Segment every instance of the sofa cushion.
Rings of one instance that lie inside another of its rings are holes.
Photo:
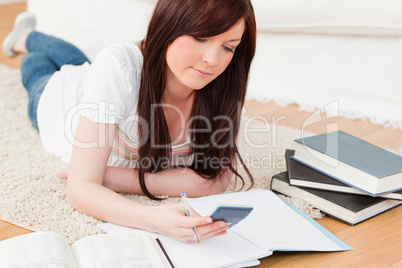
[[[324,1],[316,0],[252,0],[255,10],[258,30],[261,32],[277,32],[319,34],[348,35],[396,36],[402,36],[402,1],[398,0],[389,0],[385,1],[373,0],[328,0]]]
[[[37,18],[37,30],[54,36],[62,38],[74,44],[84,51],[91,60],[104,48],[114,43],[124,43],[137,42],[143,39],[145,36],[149,19],[153,11],[156,0],[70,0],[66,1],[44,0],[28,0],[27,3],[28,10],[34,13]]]

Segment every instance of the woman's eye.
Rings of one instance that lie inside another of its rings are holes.
[[[234,53],[234,49],[231,48],[226,46],[223,46],[224,49],[229,52]]]
[[[197,37],[193,37],[193,39],[197,42],[202,42],[200,43],[205,42],[207,41],[204,39],[202,39]]]
[[[221,47],[223,47],[225,51],[229,52],[234,53],[234,48],[229,47],[229,46],[224,45]],[[207,42],[207,39],[200,38],[196,37],[193,37],[194,41],[202,43]]]

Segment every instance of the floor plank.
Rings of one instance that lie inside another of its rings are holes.
[[[0,40],[2,45],[4,39],[13,27],[14,21],[17,15],[27,9],[26,2],[17,2],[19,3],[7,4],[0,4]],[[13,68],[19,68],[22,56],[18,56],[13,58],[7,58],[1,50],[0,57],[0,63],[1,63]]]

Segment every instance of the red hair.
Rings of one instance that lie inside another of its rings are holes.
[[[138,115],[148,122],[155,122],[153,131],[155,134],[152,141],[143,135],[148,132],[139,125],[139,134],[142,141],[144,137],[148,141],[140,146],[138,162],[141,163],[141,159],[156,159],[155,163],[159,163],[159,159],[169,159],[171,155],[171,147],[161,148],[152,148],[151,144],[171,144],[168,127],[162,109],[155,110],[151,117],[151,105],[160,104],[166,84],[166,75],[167,71],[166,54],[168,46],[179,36],[188,35],[195,37],[212,37],[226,32],[244,18],[245,30],[240,43],[235,50],[232,60],[224,72],[201,90],[195,91],[195,97],[191,116],[202,116],[208,119],[211,124],[211,133],[192,133],[193,152],[195,156],[202,158],[205,164],[198,166],[194,163],[190,167],[198,174],[207,179],[218,179],[228,169],[238,176],[244,185],[244,180],[237,171],[236,159],[242,163],[253,185],[253,179],[240,156],[234,140],[239,133],[241,112],[238,107],[242,107],[244,103],[250,67],[255,52],[256,42],[256,26],[253,8],[250,0],[159,0],[156,6],[148,27],[147,35],[142,44],[144,59],[138,105]],[[146,167],[139,165],[139,180],[142,191],[150,198],[158,199],[147,190],[144,177],[145,173],[161,170],[163,168],[154,165]],[[190,129],[207,129],[206,122],[202,120],[194,120]],[[231,160],[218,167],[214,167],[207,162],[214,158]],[[216,146],[211,143],[211,136],[214,132],[214,139],[218,144],[228,146]],[[218,116],[223,116],[231,120],[216,120]],[[233,129],[232,133],[221,131],[229,127]]]

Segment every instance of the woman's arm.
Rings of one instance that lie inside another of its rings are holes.
[[[220,179],[208,180],[203,178],[189,168],[177,168],[160,171],[155,173],[146,173],[145,178],[147,188],[154,196],[166,195],[172,197],[179,197],[181,192],[185,192],[188,197],[197,197],[209,195],[220,194],[226,190],[230,182],[233,173],[229,170],[222,175]],[[115,167],[107,167],[105,173],[103,183],[104,186],[114,191],[119,192],[139,194],[143,194],[139,184],[137,170]]]
[[[221,174],[220,178],[212,180],[205,179],[189,168],[178,168],[160,171],[155,173],[149,173],[145,175],[146,186],[150,193],[156,196],[166,195],[172,197],[178,197],[184,191],[188,197],[198,197],[223,193],[227,188],[233,175],[232,171],[228,169]],[[141,189],[139,183],[137,170],[110,166],[106,168],[103,183],[104,186],[112,190],[117,192],[139,194],[144,194]],[[236,139],[236,144],[239,144],[240,134]],[[67,175],[61,175],[61,177],[65,176]]]
[[[74,207],[84,213],[109,222],[142,229],[154,232],[162,233],[183,241],[194,241],[192,227],[196,226],[202,240],[204,239],[225,233],[227,228],[223,222],[217,222],[211,223],[211,218],[198,216],[191,218],[186,216],[185,210],[183,204],[173,204],[157,206],[145,206],[130,200],[103,186],[103,179],[105,174],[106,166],[112,147],[116,125],[94,123],[85,117],[81,116],[78,127],[70,165],[67,183],[67,192],[69,200]]]

